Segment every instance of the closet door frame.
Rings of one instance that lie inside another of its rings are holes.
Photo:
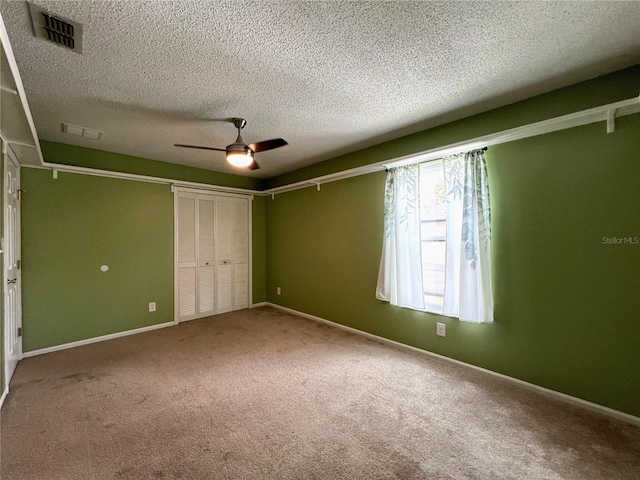
[[[174,325],[180,324],[179,305],[179,260],[178,256],[179,252],[179,245],[178,238],[179,234],[178,227],[178,198],[181,193],[204,195],[215,197],[226,197],[246,199],[248,207],[248,304],[248,308],[252,308],[253,301],[252,284],[252,219],[253,195],[248,195],[206,190],[172,186],[172,190],[174,194]]]

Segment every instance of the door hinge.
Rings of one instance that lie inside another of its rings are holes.
[[[18,337],[21,337],[22,335],[22,327],[19,327],[18,330]]]
[[[20,270],[21,266],[21,260],[17,260],[16,263],[16,269]]]
[[[17,193],[17,200],[20,200],[21,198],[21,197],[23,190],[18,189],[16,193]]]

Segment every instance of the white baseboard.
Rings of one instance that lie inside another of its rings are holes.
[[[9,390],[8,384],[4,390],[1,397],[0,398],[0,411],[8,394]]]
[[[424,355],[436,358],[459,365],[512,382],[537,392],[586,409],[639,426],[640,426],[640,418],[623,412],[559,392],[521,380],[448,357],[415,347],[382,337],[299,311],[273,303],[265,302],[269,306],[318,322],[330,325],[370,339],[375,341]]]
[[[69,343],[63,344],[23,353],[22,358],[32,357],[57,351],[95,343],[122,337],[146,332],[175,325],[174,321],[163,323],[126,331],[119,332]]]
[[[266,306],[269,304],[266,302],[261,302],[259,303],[255,303],[250,306],[250,308],[256,308],[264,306]]]

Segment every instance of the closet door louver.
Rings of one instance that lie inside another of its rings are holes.
[[[178,204],[178,279],[179,285],[178,286],[179,317],[186,317],[196,314],[197,303],[196,292],[196,272],[197,268],[196,257],[196,199],[192,197],[178,197]]]
[[[233,248],[232,230],[233,220],[233,198],[219,197],[216,202],[216,248],[218,281],[217,286],[218,309],[219,313],[227,312],[233,310],[233,290],[232,286],[233,264],[232,252]]]
[[[198,273],[199,313],[206,315],[210,315],[215,314],[215,272],[214,237],[215,209],[215,202],[213,198],[210,199],[198,198]]]

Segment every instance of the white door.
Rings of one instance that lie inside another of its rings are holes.
[[[243,198],[177,191],[176,197],[176,318],[178,322],[195,319],[249,307],[249,238],[250,234],[249,221],[249,199]]]
[[[6,362],[5,368],[7,385],[11,378],[22,353],[21,328],[21,286],[20,263],[20,207],[19,203],[20,191],[20,172],[14,157],[8,148],[4,161],[4,275],[5,342]]]

